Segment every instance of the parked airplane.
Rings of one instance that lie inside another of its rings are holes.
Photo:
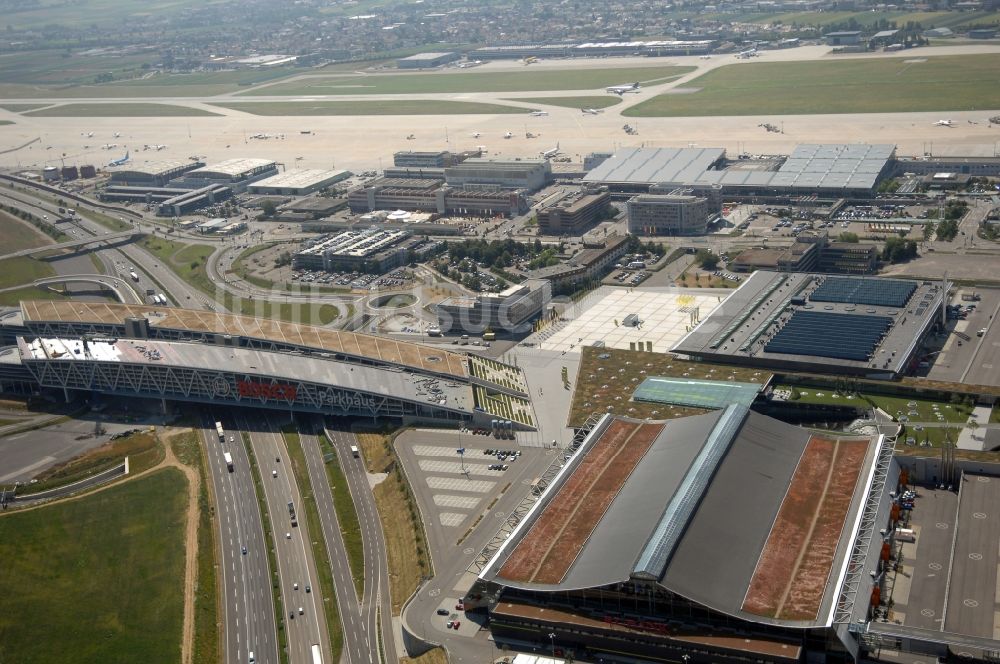
[[[114,138],[119,138],[121,136],[120,132],[114,132]]]
[[[538,58],[535,56],[528,56],[523,59],[523,61],[524,65],[528,65],[533,64],[538,62]]]
[[[478,138],[481,137],[481,132],[477,131],[476,131],[472,133],[472,137],[474,138]]]
[[[707,60],[711,58],[711,55],[704,55],[700,56],[700,59]]]
[[[159,144],[154,146],[157,151],[159,151],[167,148],[167,145],[163,144]]]
[[[536,110],[531,112],[530,115],[535,117],[539,117],[548,116],[548,112],[540,110]]]
[[[504,138],[507,139],[511,139],[513,136],[512,132],[509,131],[505,133]]]
[[[596,115],[603,111],[601,109],[587,108],[582,108],[581,111],[582,113],[587,114]]]
[[[130,160],[130,153],[127,151],[123,158],[111,161],[108,165],[110,167],[115,167],[123,165]]]
[[[736,57],[739,59],[748,59],[754,57],[758,55],[756,48],[752,48],[738,53]]]
[[[942,119],[932,124],[936,126],[954,127],[954,124],[953,120],[947,119]]]
[[[636,82],[630,85],[619,85],[607,87],[605,91],[616,94],[622,95],[628,92],[638,91],[640,87],[640,83]]]
[[[540,155],[542,158],[547,159],[556,156],[560,153],[559,143],[557,141],[557,145],[554,148],[541,152]]]

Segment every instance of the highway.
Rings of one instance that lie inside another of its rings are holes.
[[[380,617],[381,637],[384,651],[391,662],[395,660],[396,648],[392,620],[387,559],[384,535],[365,467],[362,459],[353,457],[350,448],[358,443],[353,433],[347,430],[327,427],[326,434],[333,444],[348,484],[359,518],[364,555],[364,592],[358,615],[361,623],[360,629],[366,634],[373,646],[377,643],[377,613]],[[379,657],[377,647],[373,647],[354,658],[354,652],[350,653],[350,662],[369,663],[377,662]],[[311,462],[307,456],[307,463],[312,467],[316,461],[315,455]]]
[[[228,442],[220,443],[211,417],[205,414],[200,435],[207,451],[208,469],[216,504],[215,518],[218,528],[220,559],[219,573],[222,584],[225,661],[234,664],[247,663],[250,651],[254,653],[256,661],[262,664],[279,662],[277,646],[276,628],[266,545],[247,453],[233,417],[222,417]],[[228,472],[223,455],[227,451],[233,456],[234,472]]]
[[[372,654],[378,649],[372,649],[374,619],[363,619],[351,573],[345,545],[339,525],[329,482],[325,470],[323,457],[317,436],[313,434],[299,433],[317,506],[333,576],[334,589],[340,612],[343,635],[342,661],[346,664],[353,664],[373,661]]]
[[[136,285],[140,293],[150,290],[156,293],[163,293],[180,307],[226,311],[221,303],[186,283],[168,268],[160,266],[159,259],[137,245],[133,245],[102,249],[94,252],[104,265],[108,274],[128,278],[129,272],[134,270],[140,278]],[[4,189],[0,194],[0,199],[6,199],[12,204],[41,218],[48,216],[53,220],[58,214],[57,205],[33,195],[30,190],[18,189],[12,190]],[[103,236],[109,229],[79,213],[72,219],[52,226],[67,233],[84,233],[94,237]],[[96,211],[82,203],[76,209],[87,212]],[[96,210],[102,214],[106,211]]]
[[[291,463],[283,437],[270,417],[251,416],[242,411],[236,420],[247,430],[259,469],[273,534],[281,596],[285,615],[281,617],[285,627],[289,662],[311,662],[311,648],[313,644],[320,644],[326,660],[331,661],[331,650],[326,626],[321,589],[316,586],[317,576],[311,548],[304,505],[292,471]],[[298,525],[293,527],[288,506],[290,502],[294,505]]]

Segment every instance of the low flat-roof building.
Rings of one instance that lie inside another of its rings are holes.
[[[551,283],[553,294],[561,294],[573,291],[588,282],[596,281],[603,277],[626,252],[628,247],[628,237],[615,235],[602,239],[602,245],[583,249],[564,263],[536,269],[529,272],[528,277],[532,279],[545,279]]]
[[[460,53],[454,52],[428,52],[413,55],[403,58],[397,59],[397,67],[401,69],[420,69],[437,67],[457,60],[461,58]]]
[[[351,177],[351,172],[344,170],[298,169],[277,174],[257,181],[249,185],[248,189],[249,193],[265,195],[285,195],[302,196],[314,192]]]
[[[234,194],[231,187],[220,184],[210,184],[189,190],[182,190],[175,195],[160,202],[157,209],[157,216],[180,216],[209,205],[217,203],[229,198]]]
[[[444,185],[442,180],[435,178],[390,178],[386,176],[348,193],[348,202],[352,212],[359,213],[389,210],[421,211],[468,216],[508,216],[524,212],[528,209],[524,191],[501,189],[458,188]]]
[[[569,194],[539,210],[537,214],[539,233],[547,235],[578,235],[586,231],[589,227],[605,218],[611,209],[611,196],[606,188],[591,188]]]
[[[855,243],[831,241],[825,233],[804,232],[798,236],[791,246],[776,249],[768,248],[753,248],[745,250],[736,256],[728,266],[733,272],[751,272],[757,270],[773,270],[781,272],[815,272],[839,274],[872,274],[877,270],[879,252],[877,245],[866,243]]]
[[[514,285],[499,293],[483,293],[473,297],[450,297],[437,304],[437,311],[439,328],[444,332],[460,331],[470,333],[481,333],[487,330],[520,333],[531,331],[531,322],[541,315],[545,305],[549,302],[551,293],[549,284],[544,281],[531,280]]]
[[[446,182],[451,186],[468,189],[477,188],[522,189],[529,191],[535,191],[542,188],[552,180],[552,171],[550,161],[543,159],[510,159],[488,158],[471,158],[461,163],[445,169]]]

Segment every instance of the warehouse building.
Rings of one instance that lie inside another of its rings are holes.
[[[112,186],[146,187],[151,189],[164,187],[168,182],[189,172],[204,166],[204,162],[189,160],[162,160],[150,162],[142,165],[131,163],[111,172],[110,182]]]
[[[580,235],[591,226],[607,217],[611,211],[611,196],[606,188],[585,188],[579,192],[567,193],[560,199],[540,209],[537,213],[539,232],[545,235]]]
[[[157,215],[171,217],[181,216],[210,205],[219,203],[233,196],[233,189],[221,184],[210,184],[205,186],[188,190],[181,190],[175,195],[165,199],[157,206]]]
[[[488,158],[471,158],[461,163],[445,169],[446,182],[451,186],[468,189],[479,188],[522,189],[532,192],[542,188],[552,181],[551,163],[545,159],[510,159]]]
[[[437,304],[438,326],[444,332],[461,332],[479,334],[488,330],[515,333],[529,332],[533,321],[538,318],[551,298],[551,290],[548,281],[530,280],[520,284],[516,284],[499,293],[483,293],[473,297],[450,297]]]
[[[397,67],[400,69],[419,69],[434,68],[457,60],[461,58],[460,54],[456,52],[429,52],[417,54],[403,58],[397,59]]]
[[[627,204],[628,224],[629,232],[636,235],[657,236],[679,236],[704,235],[707,231],[709,220],[717,215],[710,212],[708,198],[677,193],[663,195],[651,194],[642,194],[629,199]]]
[[[352,173],[345,170],[299,169],[277,174],[255,182],[249,185],[248,190],[250,194],[303,196],[322,189],[351,177]]]

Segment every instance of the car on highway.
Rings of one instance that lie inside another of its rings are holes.
[[[305,588],[306,593],[311,593],[311,587],[310,585],[306,585]]]
[[[272,477],[275,478],[277,477],[277,472],[276,470],[272,470]]]
[[[444,608],[440,608],[438,609],[437,610],[437,614],[445,616],[449,615],[449,610]]]
[[[286,532],[286,539],[291,539],[291,535],[290,532]]]
[[[456,631],[457,630],[460,628],[461,622],[460,620],[456,620],[455,622],[454,620],[453,627]]]
[[[247,548],[246,546],[242,546],[242,554],[245,555],[247,554]]]
[[[299,607],[298,610],[299,615],[304,615],[304,609],[303,607]]]

